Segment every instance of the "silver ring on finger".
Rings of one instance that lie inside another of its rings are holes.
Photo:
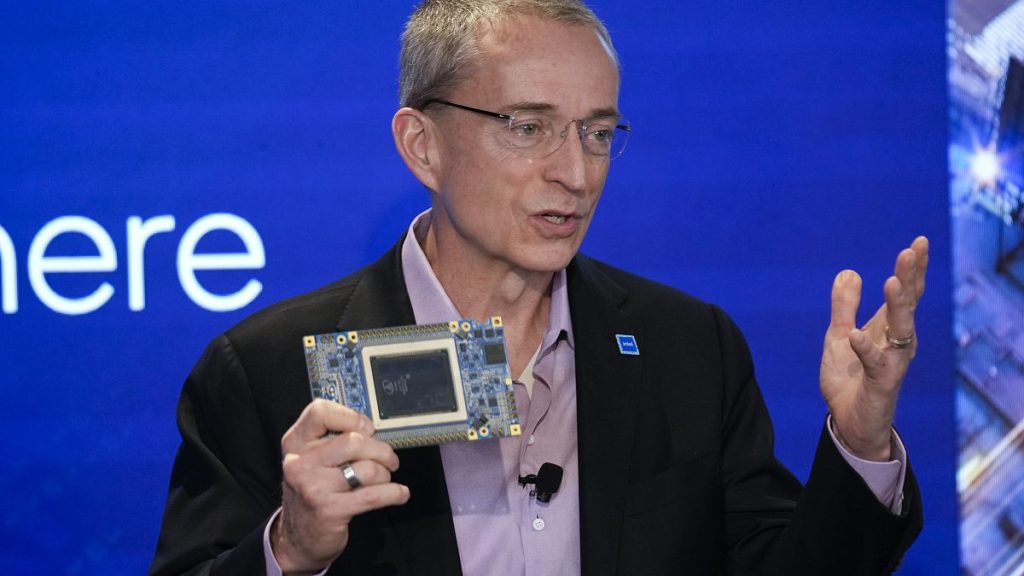
[[[898,349],[904,348],[910,345],[915,340],[915,335],[913,331],[907,336],[903,338],[899,338],[893,337],[888,326],[885,328],[885,338],[890,347]]]
[[[343,463],[340,468],[343,476],[351,489],[355,490],[363,486],[350,462]]]

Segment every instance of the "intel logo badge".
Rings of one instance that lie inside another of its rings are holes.
[[[633,335],[623,334],[616,334],[615,336],[620,354],[625,355],[633,355],[638,356],[640,353],[636,339]]]

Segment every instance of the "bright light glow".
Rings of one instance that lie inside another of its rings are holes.
[[[970,171],[975,180],[982,184],[994,184],[1001,174],[1001,168],[999,158],[992,147],[987,147],[976,151],[970,163]]]

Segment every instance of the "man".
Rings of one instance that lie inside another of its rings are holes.
[[[418,574],[723,574],[876,574],[891,571],[920,528],[920,496],[891,422],[898,389],[915,349],[913,308],[923,292],[928,242],[921,237],[897,257],[895,274],[884,285],[886,303],[861,331],[853,324],[862,286],[856,274],[845,270],[835,281],[819,381],[830,412],[808,484],[804,488],[774,459],[770,424],[742,336],[723,312],[708,304],[576,254],[601,195],[609,165],[629,133],[618,109],[619,67],[606,29],[589,10],[574,0],[465,0],[425,2],[409,20],[402,48],[402,105],[392,124],[397,149],[408,167],[430,192],[430,210],[416,219],[406,237],[381,260],[335,284],[259,312],[212,343],[187,380],[178,413],[183,442],[177,458],[153,573]],[[524,432],[521,437],[398,451],[373,438],[369,419],[336,404],[310,401],[300,337],[306,334],[502,315]],[[565,468],[562,487],[549,504],[538,502],[515,481],[547,460]],[[615,334],[634,335],[642,355],[616,353]]]

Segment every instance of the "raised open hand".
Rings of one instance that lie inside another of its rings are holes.
[[[883,286],[885,302],[861,329],[856,329],[856,315],[862,292],[861,276],[851,270],[844,270],[838,274],[833,285],[831,322],[826,333],[820,372],[820,387],[833,418],[834,431],[846,448],[860,458],[877,461],[889,461],[893,416],[900,386],[917,349],[914,315],[917,304],[923,293],[928,259],[928,239],[920,236],[897,256],[894,275],[888,278]]]

